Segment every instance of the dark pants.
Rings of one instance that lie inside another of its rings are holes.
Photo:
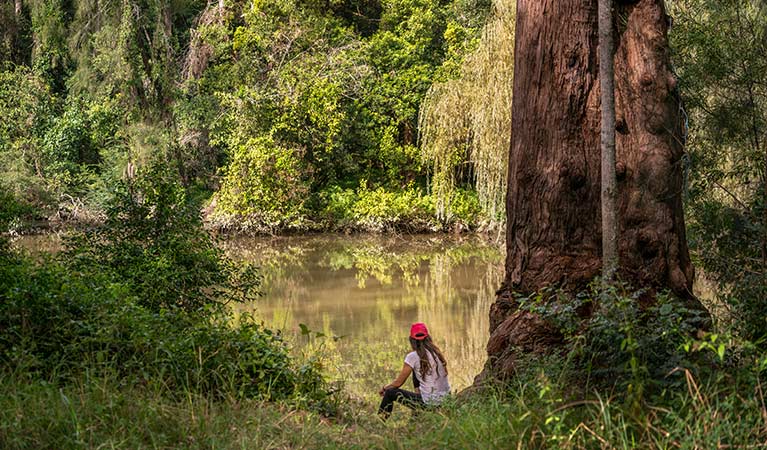
[[[384,393],[378,412],[383,418],[388,418],[393,409],[393,403],[396,401],[412,409],[421,408],[425,405],[420,394],[396,388],[391,388],[384,391]]]

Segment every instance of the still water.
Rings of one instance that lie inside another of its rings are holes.
[[[489,323],[488,312],[503,276],[503,258],[501,246],[473,236],[421,235],[379,236],[381,235],[333,235],[233,238],[224,243],[227,253],[235,259],[249,261],[260,267],[263,297],[252,303],[234,305],[236,312],[252,314],[270,328],[279,329],[297,353],[306,356],[319,355],[324,368],[333,380],[342,381],[347,392],[365,398],[377,397],[377,389],[393,379],[402,367],[405,354],[409,351],[408,335],[410,324],[417,321],[426,322],[434,339],[447,358],[450,381],[454,390],[460,390],[471,384],[485,362]],[[34,254],[55,253],[61,248],[61,240],[57,234],[19,237],[13,244]],[[302,333],[302,325],[312,333]]]
[[[368,398],[381,386],[391,381],[402,367],[404,356],[409,351],[408,334],[410,323],[423,321],[447,358],[451,384],[455,391],[467,387],[481,369],[486,357],[485,348],[488,337],[488,311],[503,274],[503,257],[499,246],[474,237],[420,236],[362,236],[320,235],[308,237],[239,238],[228,241],[227,250],[232,257],[253,262],[261,268],[263,297],[251,304],[236,305],[238,311],[252,313],[267,326],[283,330],[284,336],[300,354],[321,354],[324,368],[334,379],[343,381],[346,391]]]

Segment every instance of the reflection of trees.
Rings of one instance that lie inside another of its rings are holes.
[[[399,275],[406,287],[418,286],[420,282],[419,272],[424,262],[428,262],[431,268],[436,264],[445,265],[448,270],[440,272],[446,275],[451,267],[464,263],[471,258],[478,258],[482,260],[492,260],[500,256],[497,249],[480,240],[469,240],[457,243],[449,240],[426,239],[422,238],[420,240],[406,241],[401,240],[385,242],[374,241],[353,242],[329,251],[323,262],[334,271],[340,268],[354,269],[361,288],[365,287],[367,280],[372,278],[382,284],[391,284],[394,277]]]
[[[302,240],[294,243],[292,239],[284,238],[274,238],[276,239],[238,237],[224,243],[227,253],[236,260],[248,261],[257,264],[263,277],[262,291],[269,295],[275,294],[271,291],[277,290],[277,295],[287,303],[297,300],[307,295],[311,286],[306,281],[310,279],[307,260],[315,250],[315,246],[312,241]],[[275,322],[277,326],[281,322]]]
[[[405,353],[408,349],[407,328],[411,322],[420,320],[427,323],[448,357],[452,383],[455,388],[466,387],[480,370],[486,357],[485,346],[488,336],[488,311],[496,289],[502,278],[502,256],[497,248],[481,240],[423,236],[400,238],[319,236],[315,237],[250,240],[229,243],[228,249],[234,256],[256,262],[263,270],[266,296],[250,309],[256,309],[260,317],[271,326],[284,327],[301,349],[321,349],[331,375],[347,380],[349,391],[360,394],[372,391],[400,368]],[[308,339],[297,332],[299,323],[305,323],[312,329],[328,336],[347,334],[344,339]]]
[[[475,260],[473,264],[456,263],[448,258],[437,257],[433,261],[428,282],[429,287],[418,306],[418,318],[428,322],[435,331],[438,342],[449,357],[452,381],[455,387],[464,387],[470,384],[481,368],[486,358],[485,345],[488,339],[489,320],[488,311],[494,297],[495,290],[502,280],[503,268],[499,262],[501,258],[490,260]]]

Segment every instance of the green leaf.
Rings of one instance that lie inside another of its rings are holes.
[[[725,352],[725,346],[724,344],[720,344],[717,349],[717,354],[719,357],[721,361],[723,361]]]

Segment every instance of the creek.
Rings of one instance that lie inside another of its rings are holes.
[[[397,375],[409,350],[408,335],[410,324],[419,321],[426,323],[435,341],[446,356],[451,384],[455,391],[467,387],[481,370],[486,358],[485,348],[489,332],[489,309],[503,276],[503,255],[499,246],[473,236],[420,235],[370,236],[320,235],[272,238],[238,238],[227,241],[227,250],[233,258],[252,261],[261,268],[263,297],[251,304],[235,305],[236,311],[252,313],[270,327],[282,330],[285,337],[300,353],[321,355],[325,369],[333,379],[342,381],[347,392],[368,398]]]
[[[259,237],[232,237],[224,241],[225,250],[233,259],[254,263],[263,277],[261,289],[263,294],[256,302],[232,305],[237,314],[251,314],[269,328],[277,329],[298,355],[318,358],[330,379],[342,382],[346,391],[360,398],[376,398],[378,389],[396,376],[409,349],[408,335],[410,324],[418,321],[426,323],[435,341],[447,358],[450,383],[454,391],[468,387],[481,370],[486,359],[485,349],[489,332],[489,309],[503,277],[503,254],[500,246],[476,236],[426,235],[355,235],[322,234],[306,236]],[[55,253],[62,244],[56,234],[20,237],[13,244],[34,254]],[[405,388],[413,388],[409,381]]]

